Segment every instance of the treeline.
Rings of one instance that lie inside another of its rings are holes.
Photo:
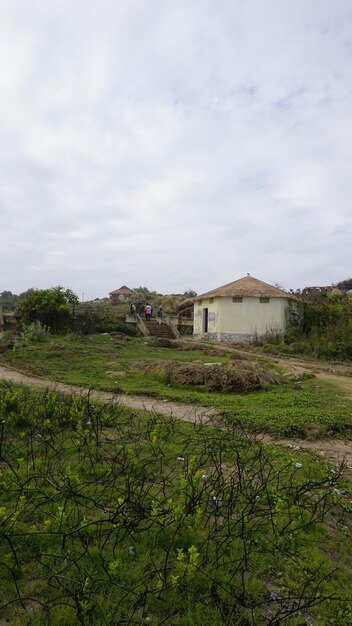
[[[44,340],[46,334],[64,334],[68,332],[73,332],[85,334],[107,332],[120,332],[134,336],[138,332],[134,326],[126,325],[124,315],[120,312],[110,303],[103,302],[93,303],[79,303],[79,298],[72,290],[61,286],[48,289],[31,289],[21,296],[5,297],[4,311],[8,310],[4,315],[4,329],[10,333],[19,335],[23,342],[30,343]],[[13,338],[8,345],[13,345]],[[6,295],[12,292],[2,292]],[[9,310],[15,307],[15,312]],[[7,335],[4,342],[8,342]],[[126,304],[126,313],[128,305]]]
[[[31,288],[18,295],[6,290],[1,292],[0,293],[0,306],[6,309],[11,309],[15,308],[18,304],[20,302],[29,296],[35,289]]]

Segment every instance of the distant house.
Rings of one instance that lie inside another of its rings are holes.
[[[134,294],[134,291],[130,289],[126,286],[123,286],[109,293],[110,298],[113,302],[117,302],[129,300],[132,294]]]
[[[292,296],[279,288],[270,285],[249,275],[200,295],[194,299],[194,322],[193,333],[195,337],[231,343],[241,343],[250,342],[267,333],[282,333],[285,329],[286,318],[285,313]]]
[[[330,286],[319,286],[305,287],[302,291],[302,295],[304,296],[309,295],[307,296],[314,295],[323,295],[336,294],[340,294],[343,292],[339,288],[333,285],[328,285]]]

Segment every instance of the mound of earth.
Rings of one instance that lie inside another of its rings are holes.
[[[157,347],[174,349],[178,349],[179,347],[178,343],[174,340],[162,337],[153,337],[149,339],[148,340],[148,345],[153,347]]]
[[[234,362],[224,365],[216,363],[184,363],[164,361],[158,361],[148,365],[146,371],[152,374],[156,374],[162,377],[166,383],[182,386],[187,385],[199,386],[208,391],[227,392],[235,392],[252,391],[262,389],[268,387],[269,385],[283,383],[282,379],[275,373],[265,368],[263,365],[242,360],[239,362]]]

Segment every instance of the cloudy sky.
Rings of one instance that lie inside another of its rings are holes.
[[[124,283],[130,287],[146,286],[161,293],[182,292],[191,287],[200,293],[249,274],[288,289],[329,284],[352,276],[352,1],[347,0],[0,0],[0,289],[19,293],[30,287],[45,288],[60,284],[87,298],[103,297]]]

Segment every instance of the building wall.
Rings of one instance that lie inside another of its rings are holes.
[[[208,333],[214,333],[218,332],[220,327],[221,313],[221,298],[215,298],[213,299],[203,299],[200,306],[198,302],[194,304],[194,311],[193,334],[203,334],[203,310],[208,307]]]
[[[233,302],[232,297],[223,297],[203,301],[194,305],[194,336],[203,336],[221,341],[249,341],[270,331],[281,332],[285,330],[285,313],[288,303],[287,298],[270,298],[269,303],[261,303],[259,297],[243,297],[242,302]],[[204,336],[203,319],[203,308],[208,308],[208,333]]]

